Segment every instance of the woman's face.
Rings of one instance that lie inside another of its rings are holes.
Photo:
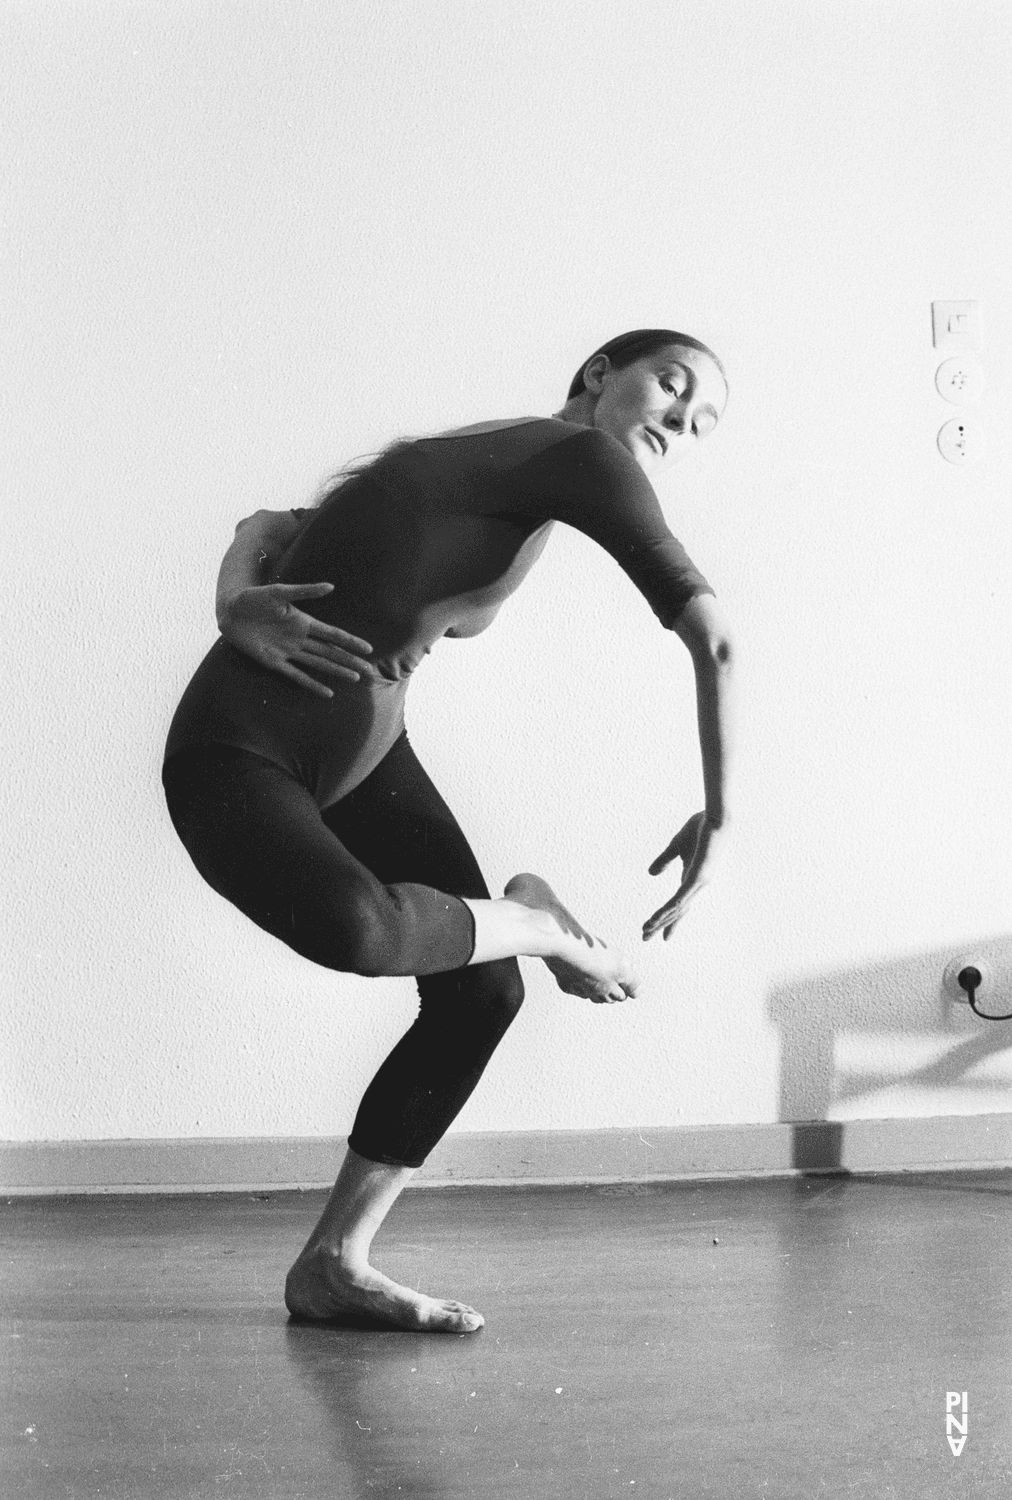
[[[717,424],[726,404],[727,387],[722,373],[710,355],[686,346],[673,345],[619,370],[612,367],[606,356],[598,356],[585,370],[585,385],[597,398],[594,410],[594,425],[609,432],[625,446],[649,476],[682,460]]]

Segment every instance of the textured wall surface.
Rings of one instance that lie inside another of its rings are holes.
[[[625,1007],[592,1007],[557,994],[545,970],[527,962],[529,1001],[458,1124],[472,1131],[998,1112],[1007,1108],[1012,1030],[986,1026],[941,1000],[941,972],[952,952],[986,952],[1012,1009],[1010,441],[1010,24],[1003,0],[915,3],[704,0],[693,8],[586,0],[400,3],[42,3],[3,5],[4,178],[6,689],[3,695],[4,1009],[0,1039],[0,1136],[14,1140],[342,1133],[375,1063],[413,1014],[411,982],[352,979],[312,968],[256,930],[203,886],[171,832],[157,783],[162,741],[178,694],[214,635],[213,578],[236,519],[261,505],[299,505],[338,464],[391,438],[494,416],[557,410],[574,367],[599,341],[627,327],[675,324],[710,340],[728,363],[733,393],[722,428],[662,495],[674,528],[718,589],[739,639],[743,749],[733,859],[670,943],[642,950],[643,996]],[[673,882],[645,869],[701,797],[689,663],[607,555],[561,527],[531,578],[484,637],[441,645],[413,685],[408,715],[416,746],[469,833],[495,888],[520,867],[544,872],[592,927],[628,945]],[[930,300],[979,296],[984,309],[988,455],[965,470],[946,465],[934,445],[947,410],[933,389]]]

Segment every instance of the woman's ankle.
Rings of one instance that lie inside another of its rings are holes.
[[[327,1262],[335,1269],[343,1274],[353,1274],[368,1267],[371,1244],[352,1237],[334,1239],[319,1237],[310,1240],[303,1249],[300,1259],[316,1260]]]
[[[514,956],[551,957],[557,954],[562,934],[557,924],[549,913],[505,897],[495,900],[467,900],[475,920],[475,946],[469,964],[477,964]]]

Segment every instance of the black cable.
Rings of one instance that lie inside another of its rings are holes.
[[[957,976],[957,981],[961,988],[967,993],[971,1009],[981,1018],[992,1021],[1002,1021],[1012,1019],[1012,1012],[1001,1015],[989,1014],[978,1009],[975,1002],[976,992],[982,982],[983,977],[979,969],[974,966],[967,966],[960,970]]]

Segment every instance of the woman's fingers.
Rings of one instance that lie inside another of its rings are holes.
[[[681,883],[673,898],[653,914],[643,925],[644,942],[661,931],[665,941],[669,940],[677,924],[683,917],[688,907],[708,882],[713,870],[720,837],[715,828],[707,822],[705,814],[699,813],[690,818],[664,851],[649,867],[650,874],[659,874],[674,857],[683,859],[683,871]]]
[[[705,814],[701,812],[690,817],[662,852],[648,867],[649,873],[653,875],[660,873],[676,858],[681,858],[687,866],[699,848],[705,825]]]
[[[675,836],[664,850],[648,867],[648,873],[654,875],[662,873],[676,857],[687,861],[695,850],[697,833],[691,819]]]
[[[666,907],[662,908],[643,924],[643,940],[648,941],[660,931],[667,940],[679,922],[684,918],[691,897],[687,897],[677,903],[673,902]]]
[[[335,585],[326,582],[299,584],[272,584],[243,590],[233,602],[222,625],[222,633],[231,644],[315,695],[328,699],[333,697],[333,691],[301,668],[343,681],[373,680],[376,674],[368,659],[373,649],[370,642],[336,626],[327,625],[297,607],[295,601],[322,597],[332,592]]]
[[[680,855],[680,836],[676,836],[661,854],[654,859],[648,867],[648,873],[653,876],[662,873],[674,859]]]
[[[373,648],[370,643],[336,626],[312,619],[308,631],[307,638],[340,648],[361,655],[372,654]]]
[[[371,674],[373,669],[365,656],[336,644],[324,644],[311,637],[307,637],[298,644],[298,652],[311,657],[319,663],[335,662],[343,666],[349,666],[355,670]]]
[[[356,681],[363,677],[374,678],[376,674],[363,659],[348,653],[326,655],[312,649],[307,645],[303,645],[300,649],[289,652],[288,659],[327,674],[344,679]]]
[[[670,901],[660,908],[643,923],[643,940],[647,941],[659,931],[663,931],[666,940],[684,914],[691,901],[699,892],[700,886],[682,886]]]
[[[302,660],[305,665],[312,665],[316,670],[327,673],[333,678],[345,681],[357,682],[361,680],[364,674],[358,669],[335,663],[330,663],[315,659],[311,660],[301,657],[293,656],[290,660]]]
[[[269,586],[274,596],[286,601],[321,597],[332,591],[334,587],[333,583],[321,582],[315,583],[293,584],[276,583]]]
[[[369,642],[337,626],[320,621],[299,611],[289,611],[304,629],[306,637],[327,645],[333,645],[358,655],[372,654],[373,647]],[[270,593],[286,607],[294,601],[323,597],[333,591],[335,585],[325,582],[302,584],[274,584],[269,586]]]
[[[333,691],[310,676],[292,665],[290,660],[281,660],[270,663],[273,669],[314,694],[328,700],[333,697]]]

